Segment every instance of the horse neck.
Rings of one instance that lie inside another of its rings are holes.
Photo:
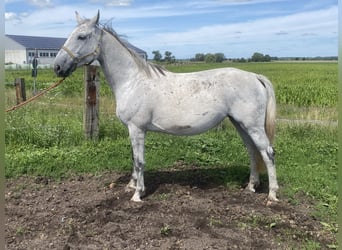
[[[106,31],[102,31],[103,33],[102,40],[100,45],[101,49],[101,52],[98,59],[101,65],[108,83],[110,84],[114,92],[120,89],[123,85],[128,84],[134,78],[139,74],[141,74],[138,66],[134,58],[128,50],[113,36]]]

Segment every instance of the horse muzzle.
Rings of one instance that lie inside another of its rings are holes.
[[[68,67],[66,69],[65,65],[55,64],[54,66],[54,70],[55,74],[59,77],[67,77],[77,68],[77,64],[75,63],[72,64]]]

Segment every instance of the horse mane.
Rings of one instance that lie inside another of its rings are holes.
[[[138,67],[146,72],[147,76],[151,77],[151,70],[156,73],[156,74],[165,76],[168,71],[163,67],[160,65],[155,64],[147,61],[142,58],[132,49],[127,45],[128,42],[123,41],[114,29],[109,25],[101,25],[102,29],[106,32],[110,34],[114,38],[128,51],[133,58]]]

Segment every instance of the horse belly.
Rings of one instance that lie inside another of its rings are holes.
[[[216,126],[226,117],[226,113],[210,110],[198,110],[194,112],[189,110],[183,110],[179,109],[175,110],[170,109],[169,112],[163,113],[165,115],[160,115],[154,114],[152,124],[154,129],[153,130],[172,134],[177,135],[193,135],[202,133]]]

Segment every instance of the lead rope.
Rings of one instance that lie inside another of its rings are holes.
[[[52,89],[56,87],[60,84],[66,79],[64,78],[62,78],[62,79],[58,81],[38,94],[19,104],[14,106],[13,107],[6,110],[5,111],[5,112],[9,112],[17,109],[18,108],[23,106],[31,102],[37,98],[43,95]]]

